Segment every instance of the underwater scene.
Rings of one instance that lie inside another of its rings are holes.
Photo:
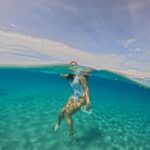
[[[60,111],[65,104],[72,93],[72,90],[67,80],[60,75],[63,74],[74,74],[75,72],[86,73],[87,67],[67,65],[50,65],[48,66],[33,66],[13,67],[1,66],[0,69],[0,150],[150,150],[150,88],[149,83],[145,84],[116,73],[106,70],[92,70],[92,72],[88,73],[88,82],[92,112],[89,114],[80,110],[73,115],[74,128],[75,132],[74,136],[70,138],[68,135],[68,127],[65,118],[62,122],[57,131],[54,131],[54,127]]]

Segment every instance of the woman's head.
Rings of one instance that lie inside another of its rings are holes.
[[[78,65],[79,64],[75,61],[71,61],[70,64],[74,65]]]

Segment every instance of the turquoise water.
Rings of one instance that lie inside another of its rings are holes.
[[[67,65],[65,66],[57,66],[46,67],[24,67],[20,68],[14,67],[1,67],[0,72],[0,150],[80,150],[150,150],[150,88],[140,84],[118,74],[108,71],[103,70],[101,71],[94,71],[89,75],[88,80],[92,109],[93,113],[89,115],[81,111],[77,112],[73,117],[75,131],[75,135],[71,140],[68,136],[68,131],[65,119],[62,123],[58,131],[54,132],[54,126],[59,112],[66,102],[72,91],[67,81],[58,74],[63,73],[67,73],[71,72]]]

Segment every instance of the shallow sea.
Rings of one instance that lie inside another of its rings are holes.
[[[63,73],[63,69],[59,67],[53,67],[53,69],[47,72],[46,69],[35,69],[13,69],[4,67],[0,69],[0,150],[150,150],[150,88],[132,81],[127,78],[114,73],[114,74],[108,71],[98,71],[88,76],[88,83],[90,91],[90,96],[92,108],[92,113],[90,115],[80,111],[73,115],[75,133],[74,137],[69,138],[68,133],[68,128],[64,119],[58,131],[54,132],[54,127],[58,114],[72,93],[72,90],[67,80],[60,76],[59,73]]]

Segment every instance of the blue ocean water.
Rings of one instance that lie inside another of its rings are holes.
[[[103,70],[101,71],[93,71],[88,78],[88,83],[90,91],[90,96],[92,108],[92,114],[89,115],[81,111],[80,111],[73,115],[75,134],[71,140],[68,136],[68,128],[64,119],[57,132],[54,131],[54,126],[61,108],[66,104],[68,97],[72,94],[72,90],[67,80],[60,76],[60,73],[69,73],[70,71],[67,66],[56,66],[58,65],[49,67],[47,66],[29,67],[24,67],[20,68],[14,67],[1,67],[0,70],[0,150],[61,150],[120,150],[150,150],[150,89],[148,86],[142,85],[118,74]]]

